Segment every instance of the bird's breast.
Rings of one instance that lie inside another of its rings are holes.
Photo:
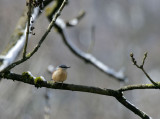
[[[52,75],[52,79],[56,82],[62,82],[66,80],[67,76],[67,72],[62,69],[57,69],[59,70],[54,71]]]

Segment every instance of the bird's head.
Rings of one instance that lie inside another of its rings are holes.
[[[68,66],[61,64],[63,65],[59,65],[57,68],[67,69],[71,67],[69,66]]]

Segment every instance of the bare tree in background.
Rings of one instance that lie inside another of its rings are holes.
[[[151,119],[151,117],[147,114],[131,103],[126,99],[123,93],[127,91],[139,89],[159,89],[160,85],[159,82],[155,82],[147,73],[144,68],[145,61],[147,57],[147,53],[145,53],[141,65],[139,65],[134,57],[133,53],[129,54],[133,63],[137,68],[141,69],[148,79],[150,80],[151,84],[144,84],[130,85],[122,87],[118,89],[112,89],[81,85],[72,84],[68,84],[64,83],[63,85],[60,83],[53,83],[52,81],[46,80],[43,76],[35,77],[29,72],[23,71],[23,74],[13,73],[11,70],[15,67],[25,62],[30,60],[34,55],[41,47],[46,38],[53,28],[55,28],[63,41],[63,42],[71,52],[88,64],[86,65],[90,64],[112,78],[117,79],[117,81],[124,82],[128,80],[124,74],[125,73],[121,70],[118,72],[112,68],[106,65],[93,55],[90,52],[94,44],[94,40],[90,44],[88,51],[89,52],[85,52],[78,48],[70,39],[66,31],[70,27],[74,27],[82,20],[85,15],[85,11],[81,11],[76,17],[72,19],[67,21],[61,18],[60,17],[61,13],[63,12],[64,8],[68,2],[73,2],[66,0],[47,0],[43,1],[37,0],[27,0],[26,5],[27,7],[23,14],[19,20],[11,39],[11,41],[1,54],[0,59],[0,78],[15,80],[21,82],[27,83],[28,84],[33,85],[38,88],[45,87],[47,88],[44,96],[45,102],[45,109],[44,118],[47,119],[51,118],[50,115],[50,110],[51,106],[49,102],[50,96],[48,88],[54,89],[74,91],[84,92],[88,93],[92,93],[102,95],[114,97],[117,101],[123,105],[131,111],[143,119]],[[50,22],[46,31],[42,35],[34,49],[30,51],[28,49],[28,42],[31,36],[34,35],[36,36],[34,24],[37,19],[42,13],[44,8],[46,8],[46,16],[49,22]],[[16,60],[16,59],[22,51],[22,58]],[[49,68],[51,73],[54,69],[51,65]],[[94,26],[92,29],[94,35]],[[94,39],[93,35],[92,39]]]

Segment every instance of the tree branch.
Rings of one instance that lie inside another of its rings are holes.
[[[29,52],[26,57],[19,60],[11,64],[5,68],[2,72],[4,72],[8,71],[18,65],[29,59],[34,53],[38,51],[39,48],[43,42],[46,38],[51,29],[55,23],[55,22],[57,18],[60,14],[62,11],[64,7],[67,2],[67,0],[64,0],[62,4],[59,8],[59,9],[56,13],[54,17],[50,23],[46,31],[40,40],[38,44],[33,50],[30,54]]]
[[[38,88],[43,87],[55,89],[68,90],[75,91],[86,92],[98,94],[110,96],[117,95],[118,93],[118,91],[116,91],[109,89],[104,89],[96,87],[87,86],[79,85],[71,84],[67,84],[63,83],[63,85],[60,83],[53,83],[52,81],[48,81],[48,82],[44,79],[37,77],[36,78],[31,75],[30,73],[26,72],[25,72],[21,75],[13,73],[7,72],[2,74],[1,73],[0,77],[3,78],[14,80],[22,82],[33,85]]]
[[[153,84],[145,84],[131,85],[125,86],[119,89],[119,91],[123,92],[126,91],[138,89],[159,89],[160,86],[160,82],[155,82],[157,83],[159,87],[158,87]]]
[[[123,88],[120,90],[104,89],[96,87],[80,85],[70,84],[65,84],[64,82],[62,86],[62,83],[54,83],[51,81],[46,81],[42,76],[40,77],[35,77],[29,72],[25,72],[21,75],[8,72],[4,72],[6,73],[0,73],[0,78],[4,78],[18,81],[33,85],[38,88],[44,87],[48,88],[64,90],[76,91],[83,92],[92,93],[102,95],[111,96],[116,98],[120,103],[133,112],[139,116],[143,119],[151,119],[151,117],[150,117],[144,113],[144,112],[140,110],[135,106],[128,101],[127,101],[123,95],[122,91],[126,91],[125,88]],[[153,85],[152,83],[151,85]]]
[[[124,96],[117,96],[116,98],[120,103],[133,112],[138,115],[143,119],[153,119],[150,117],[145,113],[139,109],[134,105],[127,100],[126,99]]]
[[[27,50],[26,52],[28,43],[29,35],[29,29],[30,25],[31,11],[31,0],[29,0],[29,3],[27,3],[28,7],[28,13],[27,11],[28,21],[27,25],[26,38],[24,48],[23,55],[23,59],[24,57],[25,59],[26,55]]]
[[[144,55],[144,57],[142,61],[142,64],[140,65],[138,65],[136,59],[135,61],[134,54],[132,52],[130,55],[131,59],[133,63],[137,68],[141,69],[146,76],[150,81],[151,83],[158,87],[158,84],[153,80],[152,79],[145,70],[144,68],[144,64],[147,57],[147,51]],[[160,87],[159,86],[159,88],[160,88]]]
[[[108,75],[120,81],[125,81],[127,79],[125,75],[124,77],[123,71],[116,72],[114,69],[112,69],[97,59],[92,55],[88,53],[86,53],[82,51],[79,49],[74,45],[73,44],[68,37],[66,31],[66,27],[68,26],[73,26],[78,24],[80,19],[84,16],[84,12],[82,12],[79,16],[74,19],[74,22],[76,18],[76,22],[72,23],[72,25],[71,24],[70,22],[65,23],[62,19],[58,18],[55,24],[56,29],[58,29],[58,31],[67,47],[77,56],[83,60],[88,63],[90,63],[94,66]],[[50,20],[51,20],[50,17],[51,16],[49,13],[48,18]],[[70,25],[67,24],[70,23]]]
[[[0,56],[0,72],[6,68],[8,66],[14,62],[19,55],[22,50],[25,43],[26,34],[27,26],[27,14],[28,10],[26,9],[25,9],[17,24],[17,25],[11,37],[11,41],[10,42],[7,46],[2,52]],[[39,13],[39,8],[37,7],[32,10],[32,20],[35,20],[41,13],[40,11]],[[44,7],[46,6],[54,0],[46,0],[44,3]]]
[[[62,10],[67,2],[67,0],[64,0],[51,22],[48,27],[48,28],[40,40],[38,44],[33,50],[32,52],[26,55],[27,41],[27,37],[26,40],[24,51],[23,58],[14,63],[11,62],[13,62],[18,55],[17,53],[14,57],[14,59],[12,55],[12,61],[8,63],[5,67],[1,68],[2,69],[0,73],[0,78],[5,78],[13,80],[19,81],[33,85],[38,88],[43,87],[55,89],[66,90],[74,91],[85,92],[103,95],[115,97],[120,103],[133,112],[139,116],[144,119],[152,119],[149,116],[132,104],[127,100],[125,98],[123,95],[123,91],[126,91],[136,89],[145,89],[158,88],[158,87],[160,83],[157,83],[153,81],[145,71],[143,67],[147,54],[144,58],[141,66],[137,65],[135,60],[133,56],[131,56],[133,62],[137,67],[141,69],[153,84],[149,84],[135,85],[124,87],[118,90],[107,89],[103,89],[98,87],[86,86],[82,85],[68,84],[55,83],[46,81],[43,77],[34,77],[29,73],[23,73],[22,75],[11,73],[8,71],[13,68],[17,65],[29,59],[34,53],[38,51],[39,48],[43,42],[53,26],[55,25],[56,29],[57,27],[61,35],[65,44],[68,46],[71,51],[82,59],[92,64],[104,72],[113,77],[120,80],[124,80],[125,78],[122,72],[118,73],[111,69],[95,58],[95,57],[88,53],[86,53],[77,48],[73,45],[71,41],[69,41],[65,30],[67,25],[63,20],[62,19],[61,24],[59,21],[60,19],[56,21],[57,18],[60,14]],[[12,49],[12,53],[9,54],[15,53],[14,52],[16,51],[18,53],[20,52],[22,48],[17,49],[18,46],[16,42],[16,50],[13,51],[13,47]],[[4,56],[0,57],[0,60],[4,61],[9,58],[7,57],[2,57]],[[67,22],[72,25],[68,25],[69,26],[76,25],[75,22],[71,23]],[[24,37],[23,40],[23,44],[21,40],[21,46],[25,45],[24,44]],[[26,29],[26,25],[24,28]],[[8,64],[13,63],[10,65]]]

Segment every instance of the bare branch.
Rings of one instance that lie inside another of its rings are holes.
[[[23,58],[27,57],[26,56],[26,54],[27,50],[26,52],[28,43],[29,33],[30,22],[31,14],[31,0],[29,0],[29,3],[27,3],[28,7],[28,13],[27,11],[28,21],[27,26],[26,37],[24,49],[23,54]]]
[[[51,29],[54,25],[58,30],[64,42],[73,53],[78,56],[85,61],[90,63],[102,71],[115,78],[121,80],[119,81],[123,81],[126,79],[123,73],[124,72],[117,72],[107,66],[95,58],[95,57],[88,53],[86,53],[75,47],[69,39],[66,32],[66,27],[69,26],[75,26],[84,15],[82,14],[69,22],[65,22],[61,19],[57,19],[68,0],[64,0],[60,7],[56,8],[59,10],[54,10],[55,14],[56,13],[48,27],[46,31],[35,48],[34,48],[32,52],[26,55],[27,46],[29,34],[30,19],[28,17],[28,27],[25,20],[25,32],[22,33],[23,38],[22,37],[18,40],[16,42],[13,47],[9,50],[7,51],[7,55],[3,56],[0,56],[0,61],[3,61],[2,66],[4,67],[0,67],[0,78],[5,78],[22,82],[33,85],[38,88],[44,87],[48,88],[64,90],[77,91],[81,92],[85,92],[103,95],[115,97],[120,103],[133,112],[143,119],[152,119],[149,116],[132,104],[127,100],[125,98],[123,95],[123,91],[126,91],[136,89],[152,89],[150,88],[156,89],[160,87],[159,85],[159,81],[158,83],[154,82],[146,72],[143,67],[147,56],[147,52],[144,56],[142,63],[143,64],[139,66],[136,61],[132,53],[131,55],[132,61],[137,67],[141,69],[148,78],[153,84],[132,85],[130,86],[122,87],[121,89],[117,90],[108,89],[104,89],[97,87],[88,86],[71,84],[65,84],[49,82],[45,80],[42,76],[40,77],[35,77],[33,76],[29,73],[24,73],[21,75],[10,73],[9,70],[13,68],[17,65],[27,60],[33,55],[37,52],[41,45],[44,41]],[[22,49],[24,45],[23,59],[17,61],[17,62],[12,63],[18,55],[18,54]],[[16,53],[15,57],[12,53]],[[5,61],[9,61],[7,63],[3,62]],[[46,96],[46,101],[47,99],[47,94]],[[25,37],[26,35],[26,39],[25,41]],[[19,40],[22,38],[23,40]],[[46,112],[49,114],[47,111]]]
[[[4,50],[1,54],[0,57],[1,61],[0,59],[0,72],[6,68],[8,66],[14,62],[19,55],[22,50],[25,43],[26,34],[27,26],[27,14],[28,10],[26,9],[25,8],[24,12],[20,18],[14,31],[12,35],[11,40],[9,44]],[[35,8],[34,8],[31,15],[32,15],[32,20],[34,20],[40,15],[39,8],[37,7]],[[44,7],[48,5],[49,3],[53,1],[54,0],[48,0],[44,2]]]
[[[139,109],[134,105],[127,100],[126,99],[124,96],[117,96],[116,98],[120,103],[133,112],[138,115],[143,119],[153,119],[150,117],[145,113]]]
[[[26,10],[24,13],[24,16],[21,17],[16,28],[12,38],[14,38],[11,40],[13,40],[11,44],[9,47],[10,48],[6,48],[7,52],[6,50],[3,54],[5,54],[1,56],[6,57],[5,60],[4,59],[0,67],[0,71],[4,70],[7,67],[12,63],[13,63],[19,54],[22,50],[23,47],[25,43],[26,33],[27,27],[26,23],[27,25],[27,18],[25,14],[26,14]],[[37,15],[38,17],[39,8],[34,8],[33,13],[32,12],[33,19],[36,19]],[[16,40],[15,44],[13,41]]]
[[[97,59],[92,55],[88,53],[86,53],[77,48],[76,46],[72,44],[72,43],[69,39],[66,32],[66,26],[67,26],[65,22],[62,19],[58,18],[55,24],[56,29],[58,29],[58,31],[60,34],[64,42],[69,49],[77,56],[83,60],[88,63],[90,63],[96,67],[100,70],[107,74],[108,75],[120,81],[125,81],[127,78],[124,76],[123,71],[116,72],[114,69],[112,69]],[[50,20],[49,16],[48,19]],[[77,23],[80,21],[78,20],[77,20],[78,22]]]
[[[121,72],[117,72],[113,69],[112,69],[97,59],[92,55],[88,53],[86,53],[82,51],[73,45],[71,41],[69,39],[66,33],[65,29],[62,29],[57,23],[57,27],[59,30],[64,42],[73,53],[85,61],[85,62],[90,63],[96,67],[100,70],[107,74],[108,75],[119,80],[119,81],[123,81],[127,79],[126,78],[123,73],[124,72],[119,71]]]
[[[147,51],[144,55],[144,57],[142,61],[142,68],[144,65],[145,61],[147,57],[148,52],[147,54]]]
[[[14,80],[22,82],[33,85],[38,88],[43,87],[55,89],[68,90],[75,91],[86,92],[98,94],[110,96],[117,95],[118,93],[118,91],[115,91],[111,89],[104,89],[96,87],[86,86],[81,85],[69,84],[65,84],[64,82],[62,86],[61,83],[53,83],[52,81],[48,81],[48,82],[44,79],[42,79],[38,77],[33,77],[33,75],[31,73],[25,72],[21,75],[13,73],[7,72],[6,72],[2,74],[1,73],[0,77],[3,78]]]
[[[140,110],[135,106],[128,101],[127,101],[123,95],[123,94],[120,90],[104,89],[96,87],[80,85],[70,84],[65,84],[64,82],[62,86],[62,83],[54,83],[51,81],[49,82],[45,80],[42,76],[40,77],[35,77],[29,72],[25,72],[21,75],[8,72],[5,72],[0,74],[0,78],[5,78],[22,82],[33,85],[38,88],[44,87],[48,88],[64,90],[77,91],[81,92],[85,92],[97,94],[109,96],[115,97],[120,103],[133,112],[139,116],[143,119],[151,119],[151,117],[150,117],[144,113],[144,112]]]
[[[67,2],[67,0],[64,0],[58,11],[56,13],[54,17],[48,27],[46,31],[40,40],[38,44],[33,50],[30,54],[29,52],[26,57],[15,62],[6,67],[2,72],[4,72],[8,71],[13,68],[17,65],[18,65],[29,59],[34,53],[38,51],[39,48],[47,36],[53,26],[54,25],[57,18],[60,14],[62,11],[64,7]]]
[[[135,85],[131,85],[125,86],[119,89],[119,91],[123,92],[126,91],[140,89],[159,89],[159,87],[158,87],[153,84],[139,84]],[[160,86],[160,82],[155,82],[159,85],[157,86]]]
[[[151,79],[151,78],[145,70],[144,68],[144,64],[147,57],[147,53],[144,54],[144,59],[143,57],[142,64],[140,65],[138,65],[136,60],[135,60],[133,52],[132,54],[131,52],[130,56],[133,63],[137,68],[141,69],[146,76],[150,81],[151,83],[158,87],[158,84]]]

